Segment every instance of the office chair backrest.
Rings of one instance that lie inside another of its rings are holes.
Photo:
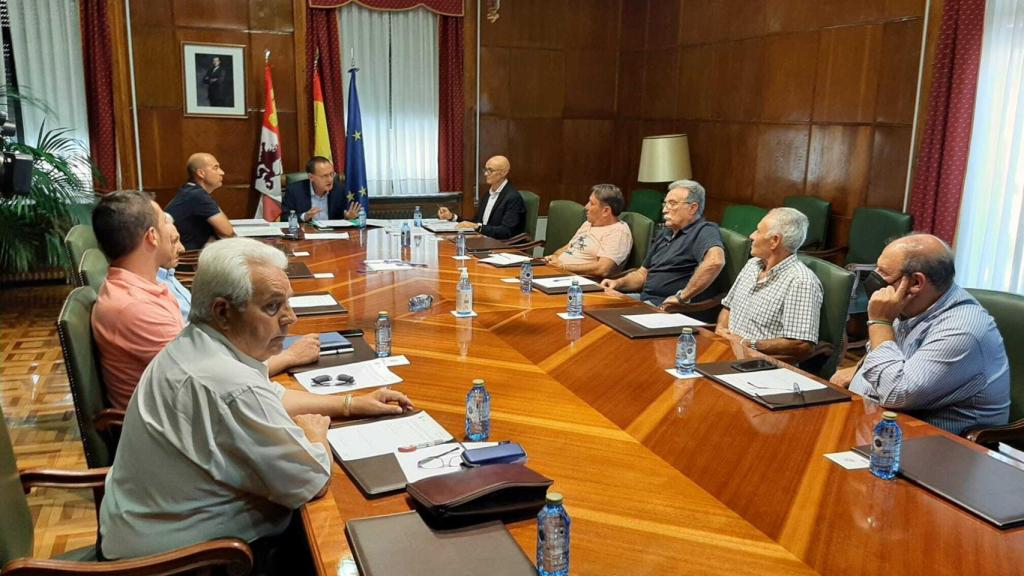
[[[2,409],[0,409],[0,510],[3,518],[0,522],[0,568],[15,558],[29,557],[33,555],[34,538],[32,518],[23,489],[7,425]]]
[[[651,189],[638,189],[632,191],[627,209],[627,211],[644,215],[649,219],[656,223],[663,221],[662,212],[662,206],[666,193]]]
[[[844,351],[844,341],[851,293],[853,285],[854,274],[846,269],[821,259],[810,256],[799,254],[798,258],[818,277],[823,289],[823,300],[820,312],[819,341],[826,342],[833,347],[832,354],[818,365],[804,368],[813,370],[819,377],[828,378],[835,372]]]
[[[716,280],[717,292],[726,293],[730,290],[742,269],[750,257],[750,247],[751,243],[749,237],[743,235],[728,229],[720,228],[719,230],[723,242],[725,254],[725,265]]]
[[[1010,368],[1011,386],[1010,423],[1024,418],[1024,343],[1024,296],[1012,293],[978,289],[967,289],[992,316],[1003,339]]]
[[[69,264],[73,272],[72,279],[76,286],[80,286],[84,285],[85,279],[78,274],[78,267],[86,250],[90,248],[94,248],[99,249],[98,242],[94,232],[93,227],[89,224],[77,224],[70,229],[64,240],[66,252],[68,257]]]
[[[783,205],[800,211],[808,218],[809,224],[807,234],[802,248],[812,248],[820,250],[825,248],[831,212],[831,203],[827,201],[811,196],[789,196],[784,198]]]
[[[549,207],[543,255],[550,255],[568,243],[579,228],[586,220],[585,207],[576,202],[568,200],[554,200],[549,203]]]
[[[854,213],[849,234],[848,250],[846,260],[847,264],[875,264],[879,255],[887,244],[893,240],[909,233],[913,225],[913,219],[911,215],[893,210],[877,208],[857,208]]]
[[[721,228],[728,229],[745,236],[749,236],[754,231],[761,220],[769,211],[755,205],[735,204],[726,207],[724,211],[721,224]]]
[[[295,182],[301,181],[310,179],[308,173],[304,171],[300,172],[286,173],[285,176],[285,184],[286,186]]]
[[[627,211],[620,214],[619,219],[628,225],[632,235],[633,245],[629,256],[623,267],[625,270],[636,268],[642,265],[650,248],[654,232],[654,222],[642,214]]]
[[[530,191],[520,190],[521,195],[526,209],[525,222],[525,227],[524,232],[532,239],[536,239],[536,234],[537,222],[539,215],[539,209],[540,199],[538,195]]]
[[[95,248],[91,248],[86,250],[78,267],[78,273],[83,278],[85,286],[89,286],[98,292],[107,275],[109,268],[109,263],[105,255],[101,250]]]

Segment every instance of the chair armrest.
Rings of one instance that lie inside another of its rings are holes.
[[[963,435],[969,440],[975,443],[985,445],[994,445],[1000,442],[1011,442],[1024,440],[1024,419],[1002,426],[988,427],[978,427],[969,430]]]
[[[831,343],[820,341],[816,345],[808,355],[800,360],[801,362],[821,356],[829,356],[834,352],[834,347]]]
[[[725,293],[716,295],[711,298],[697,302],[693,302],[686,304],[669,304],[665,306],[665,311],[672,313],[681,313],[685,314],[689,312],[699,312],[709,310],[719,306],[724,298]]]
[[[201,543],[165,553],[124,560],[104,562],[82,562],[26,558],[13,560],[2,568],[4,576],[42,575],[47,576],[68,576],[78,574],[91,574],[109,576],[126,576],[140,574],[153,574],[166,575],[195,572],[215,566],[223,566],[228,575],[241,576],[250,573],[253,563],[253,554],[248,545],[239,539],[229,538]]]
[[[114,429],[122,429],[126,412],[120,409],[109,408],[99,411],[94,418],[94,425],[97,431],[104,432],[110,431]]]
[[[110,467],[105,467],[79,471],[74,471],[43,469],[31,469],[20,471],[20,479],[25,493],[36,487],[53,487],[73,489],[84,488],[102,488]]]
[[[522,243],[509,244],[509,248],[517,250],[523,250],[536,247],[542,247],[546,244],[544,240],[538,240]]]
[[[869,272],[875,270],[876,266],[875,264],[860,264],[853,263],[845,265],[845,268],[849,271],[853,273],[865,272]]]

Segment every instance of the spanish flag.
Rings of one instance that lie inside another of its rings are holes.
[[[328,130],[323,96],[318,64],[314,70],[313,85],[314,139],[314,155],[325,157],[333,163],[330,142],[330,136]]]

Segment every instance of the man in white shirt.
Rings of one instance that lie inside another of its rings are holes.
[[[487,198],[481,198],[478,203],[477,217],[473,220],[460,222],[458,228],[472,231],[498,239],[507,239],[522,233],[525,229],[525,204],[517,189],[506,179],[511,169],[509,161],[505,156],[495,156],[487,160],[483,172],[489,188]],[[458,215],[453,213],[445,206],[438,209],[438,219],[458,222]]]
[[[251,542],[279,534],[288,526],[293,510],[326,492],[330,478],[330,449],[325,438],[330,418],[400,413],[413,407],[404,395],[384,388],[363,396],[320,396],[285,388],[268,380],[265,359],[280,352],[289,326],[297,320],[287,300],[293,294],[285,272],[287,260],[281,251],[251,239],[239,238],[212,243],[201,254],[192,292],[192,323],[151,361],[129,403],[117,455],[107,479],[100,514],[102,552],[105,558],[118,559],[158,553],[218,538],[233,537]]]
[[[586,209],[586,222],[582,224],[570,242],[546,258],[548,263],[569,272],[602,277],[610,276],[618,272],[630,253],[633,241],[629,227],[618,218],[624,206],[624,199],[621,191],[617,186],[610,184],[600,184],[592,187]]]

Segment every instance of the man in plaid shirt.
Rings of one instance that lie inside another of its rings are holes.
[[[816,275],[797,258],[796,253],[806,237],[808,218],[793,208],[775,208],[765,216],[751,235],[751,258],[742,270],[725,299],[717,323],[717,333],[738,338],[742,344],[758,351],[790,361],[800,361],[812,352],[818,340],[820,311],[823,299],[822,287]]]

